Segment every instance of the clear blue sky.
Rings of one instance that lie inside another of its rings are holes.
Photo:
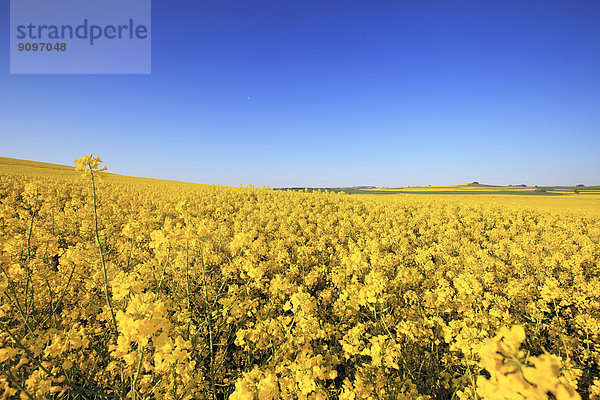
[[[425,1],[230,0],[154,1],[152,5],[152,75],[9,75],[9,1],[0,1],[0,156],[13,157],[71,165],[74,158],[92,152],[104,158],[109,172],[223,185],[318,186],[370,185],[390,186],[452,184],[476,181],[495,184],[600,184],[600,2],[596,0],[482,1]]]

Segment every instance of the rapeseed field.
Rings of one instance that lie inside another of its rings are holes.
[[[91,155],[74,160],[78,169],[7,159],[0,159],[0,394],[1,398],[137,399],[562,399],[600,399],[600,224],[597,194],[552,196],[375,194],[311,193],[268,189],[219,187],[120,176],[103,172],[101,160]]]

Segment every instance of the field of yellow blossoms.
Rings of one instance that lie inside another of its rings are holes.
[[[130,178],[104,173],[99,159],[89,156],[76,160],[78,168],[0,164],[0,397],[28,399],[391,399],[600,399],[600,220],[597,214],[530,208],[405,195],[363,196],[321,192],[310,193],[250,188],[232,188]]]

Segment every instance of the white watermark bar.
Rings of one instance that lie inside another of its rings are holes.
[[[151,0],[87,0],[83,1],[61,0],[11,0],[10,21],[10,74],[151,74]]]

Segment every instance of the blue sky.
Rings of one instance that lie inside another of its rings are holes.
[[[112,173],[224,185],[317,186],[373,185],[390,186],[454,184],[476,181],[495,184],[600,184],[600,4],[597,0],[483,1],[282,1],[178,0],[152,2],[152,75],[9,75],[9,1],[0,2],[0,156],[19,158],[71,165],[73,159],[91,152],[101,156]]]

